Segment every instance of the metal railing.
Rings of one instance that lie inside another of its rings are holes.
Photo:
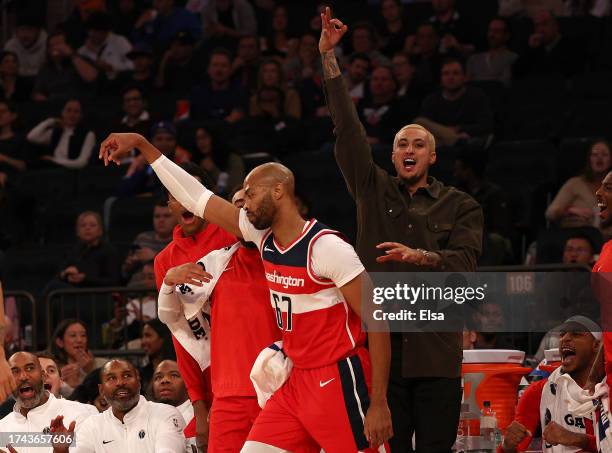
[[[46,323],[46,338],[50,339],[54,329],[58,322],[67,318],[75,318],[83,321],[88,327],[88,342],[90,349],[95,350],[114,348],[110,341],[112,336],[109,330],[109,322],[115,318],[120,320],[120,337],[115,339],[124,348],[130,339],[131,320],[143,320],[145,302],[153,303],[155,316],[157,312],[157,290],[144,287],[95,287],[93,288],[71,289],[62,289],[51,291],[46,297],[45,303]],[[116,318],[115,313],[118,309],[128,311]],[[127,349],[120,349],[128,354]],[[153,313],[152,306],[148,308]],[[112,355],[117,355],[116,350]],[[136,305],[136,310],[132,309]]]
[[[38,338],[37,311],[37,305],[36,300],[32,294],[26,291],[17,290],[13,291],[4,291],[5,305],[7,304],[10,298],[14,298],[16,302],[18,313],[18,317],[19,325],[18,336],[15,340],[21,347],[36,349]],[[23,303],[29,304],[29,310],[23,310]]]

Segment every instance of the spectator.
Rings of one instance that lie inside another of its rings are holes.
[[[516,349],[503,332],[506,326],[503,308],[500,304],[492,302],[484,304],[478,304],[476,310],[473,314],[473,321],[477,332],[476,336],[476,340],[474,344],[474,349]]]
[[[397,85],[393,76],[393,72],[391,68],[386,66],[379,66],[373,70],[369,83],[369,94],[368,98],[362,99],[357,105],[357,111],[361,121],[365,129],[367,140],[370,145],[379,144],[392,144],[394,134],[399,127],[408,120],[412,119],[414,116],[406,116],[398,102],[396,95]]]
[[[57,398],[61,398],[60,390],[63,384],[62,377],[61,379],[59,368],[53,357],[47,352],[43,351],[36,354],[40,363],[43,374],[44,389],[48,391]]]
[[[254,9],[247,0],[212,0],[204,3],[201,11],[202,15],[202,25],[208,39],[212,40],[215,45],[223,45],[234,48],[237,39],[246,35],[257,35],[257,24]]]
[[[135,86],[127,88],[122,94],[123,101],[122,107],[124,115],[120,122],[112,129],[120,132],[134,132],[143,135],[147,135],[151,129],[151,117],[147,109],[147,102],[144,94],[140,88]]]
[[[157,87],[167,92],[172,92],[184,96],[188,96],[191,92],[194,86],[200,84],[203,78],[203,64],[194,56],[195,41],[194,37],[188,32],[180,31],[173,39],[168,49],[164,54],[159,65],[158,74],[156,83]]]
[[[104,347],[112,349],[124,347],[130,347],[130,343],[134,340],[139,340],[141,336],[142,328],[144,322],[157,317],[156,307],[157,295],[155,291],[155,276],[152,262],[147,262],[143,267],[141,273],[141,279],[127,286],[133,288],[151,290],[151,292],[142,292],[140,297],[131,297],[127,299],[118,293],[113,293],[114,306],[113,307],[113,318],[102,325],[102,342]]]
[[[194,418],[194,409],[187,392],[184,380],[179,371],[177,362],[173,360],[163,360],[156,368],[153,377],[153,401],[170,405],[176,408],[182,416],[186,425],[190,424]],[[191,430],[194,435],[188,435],[186,429],[185,436],[189,445],[195,445],[195,430]]]
[[[81,123],[82,113],[80,100],[76,99],[69,99],[64,105],[60,118],[49,118],[40,123],[27,134],[27,140],[31,143],[45,147],[44,153],[40,158],[43,162],[71,169],[79,169],[87,166],[96,142],[94,133],[84,127]]]
[[[83,453],[95,453],[106,443],[113,442],[112,449],[120,452],[137,451],[144,453],[163,452],[185,452],[185,439],[182,434],[185,424],[179,412],[173,407],[148,401],[141,394],[141,384],[138,371],[129,361],[118,359],[113,359],[106,363],[100,373],[101,377],[100,394],[110,404],[110,409],[92,416],[83,423],[76,438],[77,450]],[[68,446],[53,449],[55,453],[68,453]],[[60,419],[57,431],[62,433],[67,430]]]
[[[209,81],[195,88],[191,97],[191,116],[195,119],[223,120],[228,123],[234,123],[243,117],[246,110],[247,94],[238,84],[231,81],[231,70],[232,60],[231,55],[226,49],[216,49],[211,54],[208,66]]]
[[[567,449],[577,449],[585,451],[597,451],[592,423],[579,416],[568,416],[571,412],[569,408],[573,405],[583,401],[581,394],[586,384],[602,338],[601,328],[591,320],[583,316],[573,316],[565,321],[559,332],[560,341],[559,350],[561,357],[561,365],[548,378],[532,383],[524,392],[518,403],[514,421],[507,427],[503,443],[498,448],[498,452],[507,452],[526,451],[538,427],[542,428],[542,438],[545,443]]]
[[[279,155],[293,151],[303,143],[304,137],[302,133],[303,129],[296,119],[288,116],[284,109],[285,102],[284,93],[279,87],[262,87],[255,96],[255,115],[251,115],[240,123],[239,139],[234,143],[244,152],[267,152],[275,155]]]
[[[392,64],[394,76],[398,86],[397,92],[396,93],[399,98],[420,98],[420,95],[416,91],[414,82],[415,68],[411,61],[410,56],[405,52],[402,51],[395,54],[392,59]]]
[[[272,16],[271,29],[262,40],[263,44],[261,49],[264,55],[278,58],[284,60],[289,54],[292,47],[296,47],[297,42],[290,33],[289,18],[289,14],[287,8],[283,5],[275,5]]]
[[[137,284],[143,280],[142,270],[145,264],[153,261],[154,257],[171,241],[173,232],[176,222],[169,209],[165,199],[161,198],[156,202],[153,211],[153,230],[143,232],[137,235],[130,247],[130,251],[125,260],[122,266],[122,277],[129,284]]]
[[[610,144],[602,139],[592,143],[585,167],[580,175],[570,178],[561,188],[547,209],[545,215],[549,221],[558,223],[561,228],[568,228],[594,225],[598,226],[599,214],[596,207],[597,203],[595,193],[606,175],[612,167],[612,158]]]
[[[100,373],[101,369],[97,368],[88,374],[83,381],[73,392],[68,399],[93,406],[97,409],[97,413],[104,412],[109,406],[107,401],[100,393],[99,388],[101,383],[100,378]]]
[[[153,9],[146,10],[136,22],[133,34],[134,42],[139,43],[143,42],[151,46],[156,54],[160,54],[167,49],[171,42],[178,33],[182,31],[189,33],[194,39],[199,40],[201,36],[201,26],[196,16],[191,12],[180,6],[177,6],[175,0],[153,0]]]
[[[132,45],[125,37],[111,32],[112,27],[111,23],[112,19],[107,13],[97,12],[90,15],[86,23],[87,34],[87,38],[83,46],[78,49],[78,54],[96,66],[99,71],[105,75],[107,79],[112,80],[116,78],[118,73],[133,69],[133,62],[127,58],[127,54],[132,50]]]
[[[113,32],[121,36],[130,37],[135,27],[136,22],[140,17],[142,13],[141,2],[137,0],[117,0],[114,5],[110,5],[110,11],[113,18]]]
[[[24,77],[35,78],[45,63],[46,53],[47,33],[42,28],[42,20],[28,15],[19,15],[17,18],[17,25],[15,31],[15,36],[7,41],[3,50],[14,52],[17,56],[19,63],[19,75]]]
[[[29,100],[31,96],[32,87],[32,80],[28,78],[19,75],[19,63],[17,54],[11,51],[0,51],[0,99],[11,100],[17,102],[21,102]]]
[[[90,416],[96,411],[93,407],[76,402],[57,398],[44,387],[44,371],[38,358],[34,354],[27,352],[18,352],[9,357],[9,364],[18,386],[13,395],[16,401],[15,409],[0,421],[0,432],[4,433],[13,432],[26,432],[39,434],[44,432],[48,432],[50,421],[59,415],[63,415],[67,423],[75,422],[78,427]]]
[[[367,92],[367,80],[370,73],[371,62],[367,54],[353,53],[349,58],[349,62],[345,76],[345,81],[349,90],[349,93],[355,104],[366,96]]]
[[[60,25],[60,27],[66,34],[66,41],[73,47],[78,47],[83,44],[87,37],[87,22],[92,15],[106,11],[106,0],[76,0],[74,3],[74,8],[71,14],[65,22]]]
[[[383,54],[389,58],[399,51],[403,49],[405,40],[407,35],[405,28],[402,5],[400,0],[382,0],[380,3],[382,16],[383,20],[381,25],[378,30],[378,33],[381,38],[381,42],[380,49]]]
[[[210,187],[215,189],[215,193],[222,194],[227,194],[231,188],[235,187],[242,182],[245,176],[245,172],[244,163],[241,157],[235,153],[220,139],[219,134],[215,134],[211,129],[202,125],[197,127],[195,131],[195,154],[197,158],[196,162],[204,169],[214,182]]]
[[[532,75],[561,74],[568,77],[584,70],[583,52],[579,51],[571,41],[560,33],[559,25],[557,19],[550,11],[543,10],[536,13],[532,18],[534,30],[528,40],[528,48],[516,62],[516,72],[519,77]]]
[[[572,264],[583,265],[591,268],[595,262],[595,252],[596,250],[592,239],[588,236],[584,234],[572,234],[566,241],[564,246],[562,264]]]
[[[146,163],[142,155],[138,155],[131,163],[118,190],[119,196],[126,197],[133,196],[138,194],[161,195],[161,184],[155,174]],[[153,125],[150,132],[150,137],[151,141],[164,155],[178,163],[186,162],[191,160],[191,153],[178,145],[176,129],[173,123],[166,121],[160,121]]]
[[[295,87],[299,87],[303,84],[304,80],[311,79],[315,80],[320,79],[321,69],[321,64],[317,54],[317,40],[315,36],[307,33],[300,37],[297,55],[285,61],[283,67],[289,83]]]
[[[88,348],[88,335],[86,326],[82,321],[75,319],[69,318],[61,321],[55,329],[49,342],[48,348],[48,352],[53,358],[59,368],[64,386],[61,387],[60,392],[63,396],[67,396],[71,394],[76,387],[82,383],[87,374],[99,367],[101,363],[105,362],[101,359],[95,358]]]
[[[430,23],[435,27],[441,39],[440,44],[440,52],[443,54],[457,54],[465,56],[470,54],[474,51],[475,47],[474,37],[472,33],[473,25],[468,21],[464,20],[455,8],[455,0],[432,0],[432,6],[435,14],[429,19]]]
[[[142,330],[141,347],[145,353],[144,364],[140,369],[141,382],[146,394],[152,394],[152,380],[154,371],[163,360],[176,360],[170,332],[166,326],[158,319],[154,318],[145,322]]]
[[[352,28],[351,41],[351,48],[353,53],[367,54],[373,67],[377,67],[382,65],[386,66],[390,65],[390,60],[378,50],[378,43],[376,33],[373,27],[367,22],[356,23]]]
[[[77,218],[76,227],[77,243],[68,254],[65,260],[62,269],[55,280],[48,285],[48,289],[78,287],[111,286],[117,284],[119,280],[119,269],[116,251],[114,247],[103,239],[102,219],[98,213],[91,211],[84,211]]]
[[[416,34],[406,38],[404,50],[410,57],[415,67],[414,84],[417,90],[423,94],[427,94],[433,91],[438,86],[441,61],[441,57],[439,51],[439,36],[434,26],[429,23],[420,25],[417,29]]]
[[[457,187],[469,194],[479,203],[483,210],[485,227],[488,233],[494,233],[506,238],[511,238],[513,231],[512,215],[507,198],[501,188],[485,178],[485,170],[487,162],[485,154],[472,150],[462,150],[455,161],[454,170],[454,175]]]
[[[258,77],[260,65],[260,53],[258,37],[254,35],[247,35],[241,37],[238,42],[238,48],[237,55],[232,64],[232,75],[234,79],[238,81],[241,87],[247,92],[251,94],[257,91]]]
[[[274,87],[282,90],[284,94],[284,112],[289,116],[298,119],[301,117],[301,103],[299,95],[296,90],[287,86],[281,64],[275,59],[266,59],[261,64],[259,68],[259,73],[258,77],[257,90],[268,87]],[[252,95],[250,99],[249,114],[255,116],[261,113],[258,109],[256,101],[256,96]],[[234,187],[232,184],[228,187]]]
[[[47,43],[47,61],[38,74],[33,91],[33,99],[39,101],[63,99],[83,93],[86,85],[95,81],[99,75],[96,68],[78,54],[67,44],[65,33],[57,32],[49,37]]]
[[[12,102],[0,100],[0,192],[7,187],[8,181],[13,179],[18,173],[23,172],[26,168],[23,142],[14,132],[13,126],[17,118],[17,114],[15,106]]]
[[[419,117],[414,121],[424,126],[431,131],[436,139],[441,145],[452,146],[461,140],[479,139],[485,141],[487,136],[493,131],[493,115],[486,95],[478,88],[466,86],[466,79],[465,68],[462,62],[455,58],[448,58],[442,66],[441,81],[441,91],[430,95],[424,100]]]
[[[395,136],[391,156],[397,176],[390,174],[374,163],[371,146],[341,77],[333,49],[346,31],[346,26],[338,29],[331,25],[327,9],[319,46],[323,62],[326,96],[335,128],[335,157],[350,193],[357,203],[358,232],[356,250],[367,271],[421,272],[426,271],[474,271],[481,250],[483,221],[481,209],[471,197],[455,188],[446,186],[429,175],[430,166],[436,162],[435,139],[424,127],[414,124],[402,127]],[[391,335],[391,356],[388,400],[392,418],[394,436],[390,440],[392,451],[404,451],[415,441],[415,451],[450,451],[456,438],[461,399],[461,332],[413,332]],[[437,424],[421,423],[437,417]]]
[[[152,49],[146,44],[136,44],[130,52],[125,56],[133,61],[134,71],[126,71],[120,74],[117,81],[118,87],[122,90],[132,87],[137,87],[144,95],[149,96],[154,92],[155,76],[152,68],[154,63]]]
[[[489,22],[487,38],[488,38],[489,51],[484,52],[473,55],[468,59],[467,66],[467,73],[468,79],[477,81],[482,80],[495,80],[501,82],[507,87],[509,86],[512,78],[512,68],[518,57],[518,55],[508,49],[508,43],[510,39],[510,32],[508,23],[503,18],[495,18]]]

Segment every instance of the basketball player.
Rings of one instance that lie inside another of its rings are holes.
[[[245,179],[245,206],[239,209],[211,192],[165,157],[141,135],[129,134],[111,134],[102,144],[99,157],[106,163],[118,162],[134,148],[139,149],[168,190],[186,209],[247,241],[255,243],[260,251],[271,296],[271,303],[277,314],[277,323],[283,334],[283,348],[295,365],[287,381],[271,398],[255,422],[242,451],[248,453],[293,451],[311,444],[313,453],[322,447],[327,453],[355,452],[378,447],[392,436],[391,420],[386,398],[390,361],[389,332],[371,332],[369,338],[370,355],[364,348],[365,337],[360,320],[362,284],[366,284],[368,277],[353,248],[334,231],[314,220],[306,221],[300,216],[295,203],[293,173],[281,164],[269,163],[256,167]],[[371,316],[362,320],[369,325]]]

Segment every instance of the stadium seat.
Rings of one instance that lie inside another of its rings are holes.
[[[561,75],[551,74],[544,76],[532,76],[514,81],[507,93],[506,101],[509,106],[521,105],[520,106],[546,103],[556,105],[568,96],[569,92],[565,78]]]
[[[507,140],[542,139],[552,139],[558,137],[560,133],[567,115],[564,108],[559,105],[552,105],[545,103],[540,104],[524,105],[516,105],[508,109],[503,118],[503,137]]]
[[[579,102],[573,108],[567,124],[563,128],[562,133],[562,137],[573,137],[596,136],[612,137],[612,115],[609,114],[612,110],[612,100],[608,101],[592,102]]]
[[[549,194],[554,187],[557,179],[556,148],[552,143],[544,140],[522,140],[496,143],[489,150],[486,177],[506,190],[513,212],[513,217],[517,222],[516,227],[529,229],[543,221],[542,212]]]
[[[127,166],[119,166],[111,165],[107,167],[101,166],[89,166],[82,169],[78,172],[76,184],[76,191],[78,196],[85,196],[92,195],[102,199],[112,195],[115,193],[120,182],[127,169]]]
[[[156,201],[156,197],[135,197],[115,200],[110,209],[107,234],[109,239],[112,243],[128,243],[132,241],[136,235],[144,231],[152,230],[152,224],[153,208]]]
[[[592,72],[590,73],[580,74],[574,77],[572,81],[572,90],[574,95],[578,100],[589,101],[598,101],[606,99],[612,99],[612,84],[609,82],[612,81],[612,72]]]

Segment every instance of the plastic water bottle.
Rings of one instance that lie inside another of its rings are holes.
[[[462,403],[455,447],[455,451],[459,453],[462,452],[466,452],[472,449],[472,441],[479,433],[479,418],[478,414],[470,412],[469,407],[469,403]]]
[[[489,451],[494,451],[495,447],[497,424],[496,415],[491,406],[490,401],[484,401],[480,417],[480,435],[482,436],[484,444],[482,445]]]

